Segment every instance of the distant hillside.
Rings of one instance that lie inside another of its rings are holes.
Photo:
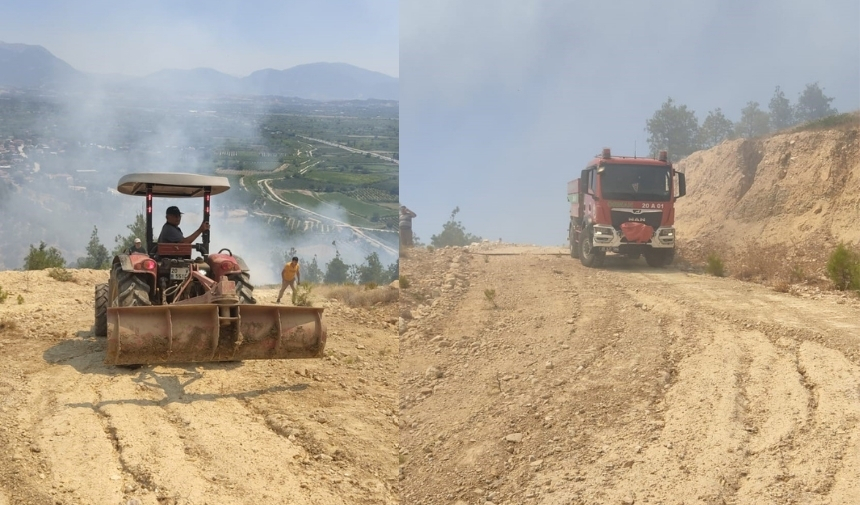
[[[860,200],[860,115],[856,112],[818,120],[817,124],[800,127],[764,138],[731,140],[707,150],[694,153],[676,164],[676,169],[686,173],[688,195],[679,200],[676,211],[676,226],[682,250],[707,253],[714,250],[730,251],[740,249],[752,242],[767,246],[781,246],[783,254],[770,260],[779,263],[798,252],[820,263],[822,254],[828,254],[840,241],[860,246],[860,228],[856,224]]]
[[[206,67],[188,70],[174,69],[163,70],[141,78],[123,78],[119,76],[88,75],[78,71],[40,46],[20,44],[8,44],[0,42],[0,86],[47,89],[65,91],[89,85],[108,84],[113,91],[123,92],[174,93],[198,95],[273,95],[318,100],[344,100],[367,99],[398,100],[399,82],[396,78],[343,63],[316,63],[300,65],[285,70],[263,69],[241,79]]]
[[[62,60],[54,56],[44,48],[40,46],[21,44],[12,44],[0,42],[0,85],[4,86],[28,88],[55,88],[59,86],[66,86],[86,79],[85,74],[79,72]]]

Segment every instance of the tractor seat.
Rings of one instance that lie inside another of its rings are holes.
[[[156,243],[156,255],[163,258],[185,258],[190,259],[193,251],[193,244],[177,243]]]

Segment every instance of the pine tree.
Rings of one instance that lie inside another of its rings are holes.
[[[835,98],[825,96],[822,89],[818,86],[818,82],[812,84],[808,84],[800,96],[795,111],[795,116],[799,122],[804,122],[813,121],[831,115],[835,114],[839,111],[829,105]]]
[[[339,252],[336,252],[336,256],[327,265],[324,280],[326,284],[343,284],[349,281],[348,274],[349,267],[342,260]]]
[[[649,133],[648,143],[653,157],[661,150],[667,150],[672,161],[676,161],[694,152],[699,149],[699,125],[694,111],[688,110],[686,105],[677,106],[670,96],[659,110],[655,112],[651,119],[647,120],[645,131]]]
[[[365,263],[359,267],[359,273],[358,284],[366,284],[370,283],[381,284],[385,283],[385,272],[377,253],[373,252],[365,258]]]
[[[769,117],[771,127],[775,130],[780,130],[786,128],[795,124],[794,111],[789,101],[781,90],[777,85],[773,96],[769,103]]]
[[[126,236],[118,235],[115,238],[116,245],[111,254],[114,256],[126,253],[132,246],[135,238],[140,238],[143,243],[144,247],[148,247],[146,243],[146,224],[145,215],[142,213],[138,213],[133,223],[126,226],[132,232]],[[155,240],[157,236],[152,239]]]
[[[736,136],[746,138],[753,138],[768,134],[770,131],[770,116],[759,108],[758,102],[750,101],[742,111],[741,119],[736,124]]]
[[[106,247],[102,245],[98,237],[98,231],[95,225],[89,242],[86,248],[87,253],[86,257],[78,261],[79,268],[100,269],[107,269],[110,265],[111,258]]]
[[[699,143],[701,148],[706,149],[719,144],[725,140],[731,138],[733,134],[734,128],[733,122],[725,117],[720,108],[718,108],[713,111],[710,111],[704,121],[699,131]]]

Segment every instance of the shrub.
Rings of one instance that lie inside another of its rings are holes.
[[[707,258],[707,263],[705,269],[706,273],[714,276],[721,277],[725,277],[725,271],[724,264],[721,258],[715,253],[710,253]]]
[[[17,297],[17,303],[20,305],[24,303],[24,299],[22,295],[19,294]]]
[[[494,308],[499,306],[495,303],[496,292],[494,288],[488,288],[484,290],[484,292],[485,298],[492,304]]]
[[[431,236],[431,244],[436,247],[455,246],[465,246],[475,242],[481,242],[481,237],[467,233],[462,223],[455,219],[460,210],[458,206],[451,213],[450,220],[443,225],[443,231],[438,235]]]
[[[296,300],[295,306],[311,306],[310,296],[312,289],[312,285],[308,282],[303,282],[298,284],[296,294],[295,300]]]
[[[789,282],[794,283],[802,282],[807,278],[806,273],[804,269],[801,265],[796,264],[792,266],[792,267],[789,273]]]
[[[377,283],[373,282],[369,282],[364,285],[366,291],[367,290],[372,290],[377,288],[378,287]]]
[[[9,294],[9,292],[3,290],[1,285],[0,287],[0,303],[4,303],[7,298],[8,298]]]
[[[790,290],[790,283],[784,280],[779,280],[773,284],[773,289],[778,292],[784,293],[788,293]]]
[[[408,277],[404,275],[400,277],[399,278],[399,287],[402,289],[407,289],[410,287],[411,283]]]
[[[837,290],[860,290],[860,254],[848,248],[844,243],[840,243],[829,257],[826,268],[828,276],[835,286]]]
[[[64,268],[54,268],[49,271],[48,275],[58,281],[63,282],[69,282],[74,281],[74,277],[73,273],[69,271]]]

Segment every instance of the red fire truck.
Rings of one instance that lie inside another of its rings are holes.
[[[569,244],[571,257],[578,258],[586,267],[601,267],[608,251],[635,259],[644,256],[648,265],[654,267],[666,266],[673,261],[675,249],[674,204],[676,199],[685,195],[685,174],[675,171],[668,159],[666,151],[660,151],[657,159],[617,156],[613,156],[609,148],[604,148],[601,154],[589,162],[579,178],[568,182],[568,200],[570,204]]]

